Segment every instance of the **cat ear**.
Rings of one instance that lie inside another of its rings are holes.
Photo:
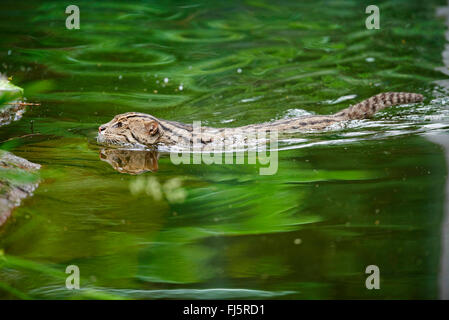
[[[151,120],[153,121],[146,122],[145,125],[145,130],[151,135],[155,135],[159,130],[159,123],[158,125],[157,121]]]

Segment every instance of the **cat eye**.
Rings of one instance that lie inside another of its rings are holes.
[[[119,122],[115,124],[114,123],[113,128],[118,128],[122,127],[122,123],[120,122]]]

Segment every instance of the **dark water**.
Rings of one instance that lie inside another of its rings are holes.
[[[0,70],[25,90],[26,99],[42,104],[27,111],[22,120],[0,129],[1,147],[42,166],[40,188],[13,213],[13,217],[0,229],[0,298],[271,298],[294,299],[401,298],[442,298],[448,284],[448,247],[444,245],[445,188],[447,173],[444,141],[448,141],[449,117],[446,76],[442,54],[446,44],[444,19],[436,17],[436,8],[444,5],[444,1],[380,1],[381,30],[365,30],[367,1],[271,1],[251,0],[237,2],[114,1],[77,1],[81,12],[81,30],[65,29],[65,4],[57,1],[3,1],[0,13]],[[358,121],[321,133],[301,134],[280,142],[279,165],[276,175],[259,176],[259,165],[174,165],[167,154],[158,154],[158,171],[135,175],[117,171],[100,157],[100,148],[95,141],[98,126],[119,113],[137,111],[188,123],[197,120],[212,126],[237,126],[311,113],[330,114],[382,91],[406,91],[423,93],[427,99],[421,104],[395,107],[368,120]],[[67,265],[78,265],[81,275],[81,291],[65,289]],[[366,290],[366,266],[378,265],[381,277],[380,290]]]

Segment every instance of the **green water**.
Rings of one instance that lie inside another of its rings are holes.
[[[367,1],[194,1],[128,1],[124,2],[104,1],[77,1],[81,14],[81,30],[65,29],[65,4],[57,1],[3,1],[0,16],[0,72],[13,77],[13,82],[24,88],[27,99],[42,105],[29,109],[22,119],[0,129],[1,148],[41,165],[39,188],[15,210],[9,221],[0,228],[0,298],[82,299],[97,298],[252,298],[259,299],[438,298],[443,285],[443,228],[447,168],[444,148],[428,139],[429,135],[444,137],[449,131],[449,100],[441,81],[448,77],[436,69],[443,66],[445,20],[436,18],[435,9],[446,1],[380,1],[381,30],[365,30]],[[134,175],[119,172],[100,158],[100,149],[95,140],[99,125],[110,120],[115,114],[131,111],[147,112],[157,117],[190,123],[197,119],[210,126],[237,126],[311,113],[327,115],[380,92],[404,91],[424,93],[426,100],[422,104],[395,107],[368,120],[353,122],[346,126],[322,133],[300,134],[280,142],[278,173],[270,176],[259,175],[260,165],[174,165],[167,154],[159,153],[158,171]],[[78,265],[81,276],[81,290],[70,291],[65,287],[67,265]],[[381,277],[380,290],[366,290],[366,266],[378,265]]]

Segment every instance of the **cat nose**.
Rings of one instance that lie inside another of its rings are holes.
[[[100,133],[106,129],[106,127],[105,126],[101,126],[100,125],[99,130]]]

